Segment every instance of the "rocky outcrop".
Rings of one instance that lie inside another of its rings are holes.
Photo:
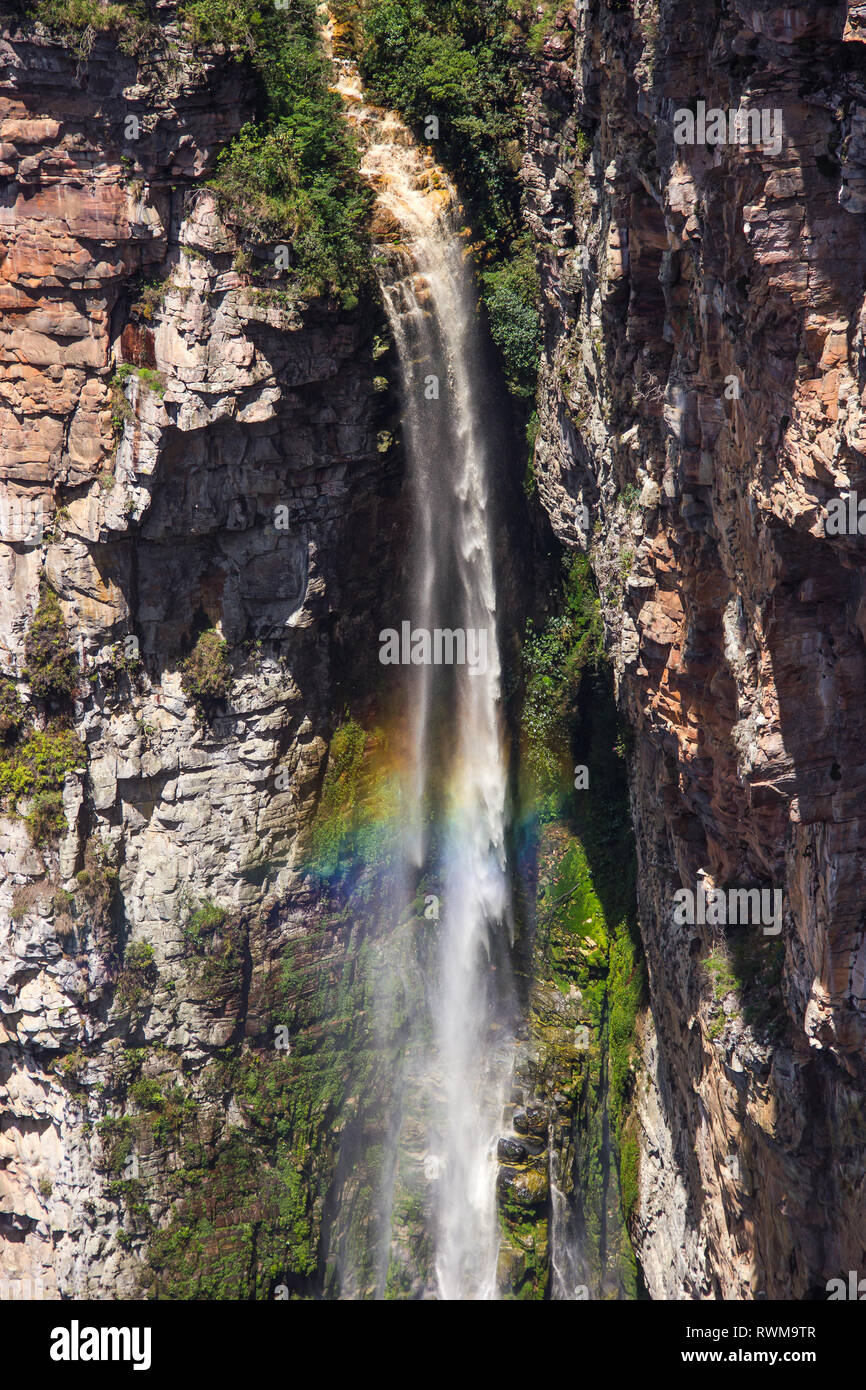
[[[64,828],[59,844],[34,845],[25,829],[26,799],[0,821],[0,1247],[7,1280],[40,1280],[46,1296],[130,1297],[155,1278],[177,1293],[172,1217],[221,1223],[222,1284],[201,1284],[213,1297],[273,1287],[286,1266],[261,1243],[269,1202],[286,1226],[286,1177],[271,1192],[256,1141],[252,1080],[290,1065],[274,1045],[275,989],[283,1012],[309,988],[309,975],[285,986],[287,943],[302,936],[307,969],[340,977],[348,933],[307,886],[304,834],[321,782],[324,753],[350,650],[359,685],[376,653],[358,616],[387,607],[399,568],[399,471],[381,436],[385,361],[373,361],[377,310],[301,302],[278,283],[255,288],[234,231],[220,220],[205,180],[219,150],[251,112],[251,81],[228,53],[188,49],[167,6],[157,50],[128,56],[106,35],[78,54],[36,29],[7,30],[0,41],[0,133],[3,180],[0,361],[3,604],[0,661],[27,700],[24,645],[44,580],[57,595],[81,672],[68,722],[82,750],[63,787]],[[204,629],[223,640],[233,678],[203,714],[181,667]],[[290,1213],[299,1245],[323,1214],[312,1180]],[[329,1120],[330,1093],[305,1096],[300,1152]],[[213,1242],[183,1247],[187,1296]],[[32,690],[28,711],[37,730],[54,727]],[[260,1261],[229,1258],[258,1232]],[[207,1212],[191,1210],[213,1181]],[[17,516],[44,523],[15,531]]]
[[[537,60],[527,67],[528,141],[524,168],[529,224],[540,243],[546,342],[535,471],[541,498],[562,541],[592,551],[622,706],[637,733],[630,767],[641,917],[653,1003],[645,1020],[643,1069],[633,1088],[641,1130],[641,1195],[631,1232],[653,1297],[801,1298],[861,1263],[866,1238],[860,1109],[864,1079],[864,927],[858,886],[864,870],[859,695],[866,673],[862,540],[825,528],[833,499],[864,487],[863,360],[863,31],[860,5],[692,5],[665,1],[558,11]],[[673,894],[707,884],[781,889],[784,915],[778,938],[755,926],[676,925]],[[709,110],[766,112],[764,142],[676,144],[677,113]]]
[[[432,1296],[436,1285],[424,1204],[435,1177],[419,1112],[382,1221],[380,1170],[389,1113],[413,1082],[406,1018],[419,1007],[433,932],[423,897],[392,905],[394,988],[375,992],[383,912],[376,864],[391,749],[351,724],[321,792],[332,715],[374,685],[375,637],[398,590],[404,521],[379,312],[303,301],[271,273],[257,278],[205,183],[219,150],[253,110],[250,76],[226,51],[190,50],[167,2],[161,34],[127,53],[105,34],[71,48],[30,25],[0,37],[0,309],[1,734],[11,718],[33,735],[27,766],[10,739],[0,751],[6,814],[0,820],[0,1239],[4,1278],[55,1296]],[[640,1024],[641,1064],[626,1080],[629,1120],[610,1118],[611,1024],[606,984],[620,912],[565,920],[561,826],[541,846],[535,938],[500,1170],[503,1287],[524,1298],[586,1286],[605,1297],[631,1291],[610,1147],[638,1146],[640,1170],[621,1186],[642,1274],[654,1298],[803,1298],[860,1265],[866,1237],[861,1108],[866,1032],[859,696],[866,672],[861,536],[827,526],[836,499],[863,490],[864,110],[862,4],[591,4],[552,12],[539,55],[527,59],[526,217],[540,252],[545,340],[534,470],[540,498],[563,544],[591,551],[621,708],[636,732],[628,758],[650,1002]],[[673,894],[699,885],[780,890],[781,932],[676,920]],[[54,592],[76,661],[74,700],[40,697],[27,638]],[[674,129],[702,101],[706,110],[767,112],[766,133],[743,142],[677,144]],[[313,861],[331,833],[323,813],[363,843],[332,877]],[[197,688],[188,658],[218,659]],[[551,1270],[551,1246],[577,1257]]]

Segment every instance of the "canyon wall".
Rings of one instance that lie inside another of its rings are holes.
[[[285,956],[293,940],[309,972],[304,988],[328,992],[345,966],[351,924],[327,917],[327,902],[310,892],[301,827],[309,823],[318,795],[333,709],[350,659],[360,684],[368,650],[358,639],[357,615],[387,610],[389,586],[399,570],[399,462],[383,427],[382,354],[375,341],[379,312],[369,302],[352,311],[250,286],[239,244],[205,185],[217,153],[253,110],[246,70],[222,51],[189,50],[166,5],[157,47],[136,58],[98,34],[86,52],[36,29],[10,25],[0,41],[0,140],[4,193],[0,260],[0,468],[4,521],[0,663],[27,699],[25,636],[38,612],[41,584],[57,597],[80,670],[66,719],[81,753],[51,772],[54,718],[31,691],[25,714],[48,744],[49,774],[63,791],[60,842],[31,843],[26,796],[0,822],[0,1240],[5,1291],[40,1288],[46,1296],[130,1297],[162,1277],[161,1288],[181,1295],[239,1296],[293,1262],[268,1256],[268,1212],[301,1250],[295,1268],[314,1272],[323,1200],[304,1156],[322,1133],[324,1147],[338,1143],[331,1098],[313,1084],[301,1094],[302,1060],[274,1051],[274,1020],[286,1021]],[[215,629],[233,666],[230,694],[198,718],[181,665],[203,630]],[[183,1242],[172,1241],[172,1198],[187,1198]],[[13,523],[42,509],[42,533]],[[280,1169],[273,1194],[263,1164]],[[151,1243],[160,1226],[170,1228],[159,1251]]]
[[[860,699],[866,672],[866,604],[860,536],[824,533],[829,502],[864,485],[865,18],[862,4],[601,4],[551,14],[537,57],[525,59],[528,111],[524,171],[528,223],[540,247],[545,345],[534,469],[543,504],[565,545],[591,549],[621,704],[635,733],[630,769],[641,925],[651,992],[633,1098],[640,1134],[640,1199],[630,1222],[636,1250],[652,1297],[824,1298],[826,1281],[861,1267],[866,1247],[866,1193],[862,1167],[866,945],[860,887],[864,870]],[[785,916],[778,938],[753,925],[724,929],[674,924],[673,894],[711,885],[780,888]],[[674,143],[675,111],[710,108],[765,110],[781,122],[779,146]]]
[[[375,864],[338,884],[310,867],[329,839],[310,833],[331,805],[325,771],[327,743],[355,693],[375,690],[375,630],[396,616],[406,519],[381,311],[367,298],[354,310],[254,284],[238,236],[206,185],[218,152],[253,111],[251,80],[221,49],[191,51],[164,3],[161,46],[134,56],[99,34],[87,51],[12,22],[0,37],[0,487],[2,491],[0,665],[23,699],[34,748],[2,760],[26,774],[0,823],[0,1245],[5,1280],[38,1282],[48,1297],[366,1295],[388,1278],[393,1297],[431,1293],[431,1256],[415,1189],[398,1190],[392,1270],[379,1269],[374,1164],[415,989],[375,1002],[367,963],[378,952]],[[562,544],[591,553],[621,712],[633,729],[629,757],[640,919],[650,990],[629,1097],[640,1173],[629,1229],[653,1298],[807,1298],[866,1259],[863,1141],[864,954],[858,701],[866,674],[866,603],[857,536],[825,533],[829,502],[863,487],[866,19],[862,4],[590,4],[544,12],[545,36],[517,47],[526,90],[525,215],[540,257],[544,346],[533,469],[539,497]],[[514,1101],[580,1187],[608,1144],[603,1056],[586,1071],[571,1042],[594,940],[575,951],[569,924],[552,918],[536,940],[526,986],[532,1013],[518,1055]],[[676,924],[673,892],[699,884],[781,889],[782,932]],[[78,682],[61,722],[27,682],[27,637],[53,592],[75,648]],[[779,111],[780,147],[675,145],[675,112],[697,103]],[[539,1297],[549,1280],[547,1206],[504,1247],[502,1279]],[[331,762],[375,821],[384,784],[375,744],[349,730]],[[202,713],[182,666],[211,628],[224,640],[233,680]],[[63,796],[60,839],[28,833],[34,782]],[[555,826],[542,846],[537,879],[552,902],[571,891]],[[607,1171],[585,1198],[597,1225],[614,1227],[619,1195]],[[397,906],[398,940],[423,930],[423,902]],[[40,514],[44,530],[13,535],[8,516]],[[620,1272],[604,1271],[608,1295],[622,1294]],[[589,1259],[565,1283],[598,1276]]]

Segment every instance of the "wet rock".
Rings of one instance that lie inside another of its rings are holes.
[[[546,1138],[549,1121],[549,1114],[545,1106],[538,1105],[529,1105],[515,1112],[512,1121],[513,1128],[518,1134],[534,1136],[538,1138]]]
[[[500,1167],[497,1178],[497,1187],[501,1198],[526,1208],[537,1207],[547,1202],[550,1193],[549,1180],[546,1165],[518,1169]]]
[[[518,1141],[510,1138],[502,1138],[498,1141],[497,1150],[497,1157],[500,1162],[521,1162],[529,1155],[526,1147]]]

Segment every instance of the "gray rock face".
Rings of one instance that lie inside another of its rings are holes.
[[[22,681],[25,637],[44,574],[56,592],[82,668],[73,722],[87,771],[67,774],[63,800],[66,829],[58,847],[33,847],[21,818],[0,819],[0,1260],[6,1278],[41,1280],[46,1296],[124,1297],[141,1287],[143,1229],[132,1212],[129,1183],[145,1183],[152,1222],[167,1215],[159,1175],[178,1161],[158,1136],[125,1153],[129,1079],[176,1079],[216,1136],[239,1122],[230,1087],[217,1101],[201,1092],[203,1069],[231,1039],[259,1029],[250,995],[284,940],[304,879],[304,834],[319,786],[335,692],[375,663],[376,644],[358,616],[387,606],[399,571],[399,479],[396,458],[376,449],[383,395],[374,395],[371,308],[351,313],[256,291],[234,267],[238,245],[201,184],[219,148],[249,113],[249,85],[225,57],[193,60],[172,31],[176,64],[147,70],[98,37],[78,83],[73,56],[57,44],[7,32],[0,48],[0,138],[15,184],[2,219],[9,250],[0,275],[4,495],[41,501],[47,531],[41,547],[4,535],[0,556],[5,588],[0,642],[3,670]],[[236,979],[206,988],[190,966],[184,922],[207,899],[242,930]],[[203,628],[215,628],[226,643],[235,676],[229,697],[202,721],[182,687],[180,665]],[[143,265],[158,287],[144,311],[134,277]],[[143,134],[133,147],[119,132],[129,111],[140,114]]]

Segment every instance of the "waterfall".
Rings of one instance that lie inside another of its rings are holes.
[[[498,1230],[495,1151],[511,1074],[513,1050],[509,953],[512,932],[505,845],[507,785],[500,698],[500,667],[490,510],[491,464],[487,449],[485,355],[478,328],[477,295],[468,254],[460,235],[460,207],[452,184],[397,116],[366,103],[353,62],[334,56],[332,24],[325,31],[341,94],[358,139],[362,174],[375,191],[373,226],[377,271],[399,363],[404,436],[413,512],[409,609],[401,637],[429,659],[404,667],[409,751],[405,776],[404,871],[409,894],[423,872],[437,884],[441,905],[432,978],[426,980],[430,1040],[418,1049],[420,1082],[428,1097],[426,1171],[434,1190],[431,1200],[436,1290],[442,1299],[488,1299],[497,1297]],[[434,635],[442,634],[437,665]]]
[[[582,1254],[582,1243],[577,1232],[571,1228],[574,1222],[574,1211],[561,1187],[560,1165],[561,1159],[553,1140],[552,1126],[548,1142],[549,1155],[550,1209],[551,1296],[554,1301],[575,1301],[588,1299],[588,1274]]]

